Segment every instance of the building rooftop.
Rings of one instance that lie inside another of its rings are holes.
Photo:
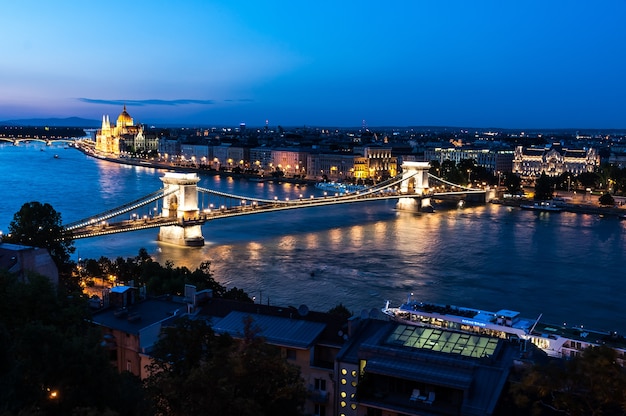
[[[252,318],[252,327],[259,330],[258,335],[262,336],[267,342],[276,345],[304,349],[310,348],[315,342],[324,329],[326,325],[322,323],[306,321],[307,320],[257,314],[253,314],[237,311],[232,311],[225,317],[214,322],[213,327],[216,333],[227,333],[234,337],[241,338],[244,333],[245,320],[248,316]]]
[[[46,277],[54,284],[58,284],[58,269],[47,249],[10,243],[0,243],[0,269],[4,269],[10,272],[18,275],[21,279],[25,278],[28,272],[36,273]]]
[[[125,308],[117,309],[110,308],[97,312],[93,315],[92,322],[98,325],[109,328],[122,331],[129,334],[139,335],[140,331],[145,328],[154,324],[179,315],[187,311],[187,305],[167,300],[154,298],[133,304]]]
[[[257,303],[243,302],[218,298],[212,298],[202,304],[198,315],[211,320],[215,325],[219,322],[218,318],[224,318],[233,312],[239,312],[244,315],[249,315],[255,317],[265,316],[266,317],[280,317],[292,322],[294,326],[299,321],[323,324],[321,332],[317,334],[317,342],[326,345],[342,345],[345,340],[344,335],[347,331],[347,322],[345,318],[327,313],[314,311],[309,311],[307,307],[303,305],[297,308],[291,306],[285,307],[273,306]],[[230,326],[231,330],[236,327]]]
[[[396,322],[367,319],[355,323],[354,335],[337,356],[337,361],[355,364],[365,361],[365,372],[382,377],[405,380],[418,386],[430,386],[427,390],[448,389],[464,392],[462,403],[452,404],[443,399],[435,401],[430,408],[474,415],[491,414],[494,410],[514,359],[520,356],[520,345],[500,339],[468,334],[449,330],[428,328],[404,324]],[[378,406],[391,408],[408,405],[408,396],[403,403],[390,395],[389,399],[369,397],[365,401],[379,401]]]

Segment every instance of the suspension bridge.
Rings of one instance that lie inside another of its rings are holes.
[[[429,166],[427,162],[403,162],[401,174],[384,182],[350,193],[338,193],[316,197],[311,196],[307,198],[302,195],[294,199],[268,199],[230,194],[197,186],[200,179],[195,173],[178,173],[168,172],[161,178],[163,188],[123,205],[72,223],[65,225],[65,232],[68,237],[79,239],[153,228],[159,228],[158,240],[182,246],[203,246],[202,225],[209,221],[246,215],[332,205],[360,203],[370,201],[395,199],[399,210],[419,212],[430,206],[431,199],[453,199],[485,202],[486,194],[484,190],[474,189],[451,183],[428,173]],[[150,213],[141,215],[136,213],[147,208]],[[438,185],[429,187],[429,179]],[[158,202],[162,207],[158,213]],[[150,210],[153,203],[155,207]]]

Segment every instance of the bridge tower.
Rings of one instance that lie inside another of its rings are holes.
[[[174,225],[169,225],[160,227],[158,238],[161,241],[177,245],[186,246],[204,246],[204,238],[202,235],[201,222],[196,222],[199,213],[197,184],[200,180],[196,173],[177,173],[167,172],[164,176],[160,178],[164,185],[165,196],[163,202],[162,216],[179,222]],[[175,191],[168,195],[170,191]]]
[[[428,180],[428,175],[430,166],[428,162],[421,162],[405,161],[402,165],[403,178],[400,189],[401,193],[408,196],[399,198],[398,202],[396,206],[398,210],[410,211],[415,212],[420,212],[431,209],[430,198],[423,196],[427,192],[429,187]]]

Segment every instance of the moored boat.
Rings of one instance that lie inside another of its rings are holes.
[[[521,317],[520,312],[504,309],[493,312],[464,307],[421,302],[414,300],[409,296],[407,302],[398,307],[390,307],[388,302],[382,310],[384,314],[397,321],[413,325],[446,329],[489,336],[516,341],[530,342],[545,352],[548,356],[566,358],[579,355],[581,351],[590,346],[608,345],[617,351],[619,360],[623,366],[626,359],[626,339],[616,333],[590,330],[582,327],[570,327],[563,325],[554,325],[541,322],[541,315],[535,320]]]
[[[555,204],[554,201],[541,201],[539,202],[535,202],[531,204],[520,204],[520,208],[524,209],[542,211],[558,212],[563,211],[564,208]]]

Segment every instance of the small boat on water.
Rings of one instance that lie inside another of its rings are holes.
[[[563,325],[556,325],[540,322],[542,315],[535,319],[529,319],[521,317],[520,312],[504,309],[493,312],[464,307],[421,302],[414,300],[409,296],[407,302],[398,307],[390,307],[388,300],[382,312],[395,321],[410,325],[451,330],[467,333],[478,334],[517,341],[530,342],[542,350],[549,356],[563,358],[573,357],[579,355],[581,351],[590,346],[606,345],[616,350],[623,365],[626,360],[626,339],[614,332],[596,331],[581,327],[570,327]]]
[[[54,156],[55,159],[58,159],[59,157],[58,153],[57,155],[56,153]]]
[[[559,212],[564,210],[564,208],[555,204],[554,201],[538,201],[540,202],[535,202],[531,204],[521,204],[519,208],[530,210],[544,211],[555,212]]]

